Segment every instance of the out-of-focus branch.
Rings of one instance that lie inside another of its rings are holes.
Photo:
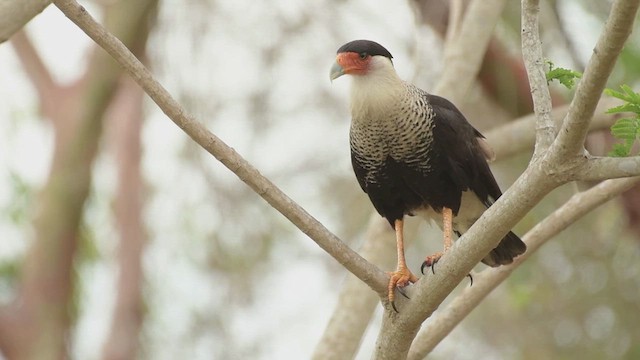
[[[0,0],[0,43],[2,43],[9,39],[12,35],[18,31],[28,22],[34,17],[45,9],[52,1],[50,0]]]
[[[67,358],[69,331],[72,319],[73,267],[79,236],[78,229],[81,222],[83,208],[90,189],[92,164],[95,157],[102,132],[103,115],[114,94],[121,71],[107,54],[97,52],[92,55],[85,76],[69,89],[68,96],[74,98],[68,103],[76,105],[72,107],[60,106],[51,116],[55,116],[56,134],[61,132],[60,126],[64,126],[65,141],[56,140],[49,177],[39,194],[34,222],[35,238],[27,254],[22,271],[18,298],[0,312],[0,347],[7,358],[26,359],[56,359]],[[139,2],[119,2],[107,9],[107,21],[118,19],[115,29],[131,47],[137,35],[139,19],[135,15],[145,15],[126,7]]]
[[[143,119],[143,103],[144,93],[131,78],[123,76],[117,96],[114,100],[112,111],[108,114],[114,140],[112,144],[118,167],[118,186],[114,210],[119,232],[117,294],[110,332],[103,346],[103,360],[121,360],[137,358],[137,354],[144,311],[144,304],[142,290],[144,278],[143,273],[142,258],[145,244],[147,239],[142,212],[144,187],[141,172],[141,158],[142,154],[141,135]],[[135,14],[133,18],[138,18],[135,41],[130,46],[131,51],[143,59],[148,37],[157,14],[157,0],[145,0],[130,3],[127,12]]]
[[[47,106],[46,100],[51,98],[56,86],[49,71],[36,50],[25,31],[19,31],[12,37],[11,42],[17,55],[20,60],[25,71],[31,82],[34,86],[43,107]],[[48,110],[43,108],[42,113],[48,113]]]
[[[124,77],[108,119],[113,130],[113,148],[115,152],[118,169],[118,184],[114,210],[119,233],[119,244],[117,254],[118,269],[116,302],[109,335],[103,346],[103,360],[135,359],[138,347],[140,330],[144,313],[142,293],[143,279],[142,256],[147,237],[142,216],[143,200],[143,181],[140,171],[141,149],[141,131],[143,120],[142,108],[143,92],[133,81]]]
[[[451,101],[459,104],[463,102],[468,91],[475,81],[495,25],[500,16],[506,2],[505,0],[487,0],[483,1],[472,1],[468,7],[462,21],[460,29],[456,31],[451,43],[446,44],[446,55],[444,72],[433,93],[446,97]]]
[[[550,114],[552,106],[550,94],[544,69],[544,60],[540,38],[538,21],[539,17],[539,0],[522,0],[522,50],[524,63],[527,70],[536,119],[536,139],[534,153],[534,158],[538,158],[545,150],[549,148],[555,137],[555,125]]]
[[[236,152],[185,111],[175,99],[156,81],[152,75],[119,40],[105,29],[91,17],[83,7],[73,0],[60,0],[55,2],[56,6],[98,44],[106,50],[135,80],[171,120],[172,120],[195,141],[220,161],[258,194],[293,223],[346,268],[377,292],[385,293],[388,278],[385,273],[367,261],[345,244],[291,199]]]
[[[586,191],[573,195],[565,204],[539,223],[523,237],[528,249],[526,253],[516,258],[513,264],[496,268],[488,269],[474,276],[474,285],[464,290],[445,308],[437,312],[425,325],[416,338],[410,350],[408,359],[415,360],[423,359],[441,341],[494,289],[500,284],[519,266],[525,261],[550,239],[564,230],[589,212],[637,184],[640,178],[631,178],[607,180]]]
[[[588,124],[608,79],[614,67],[619,54],[632,31],[634,22],[640,5],[640,0],[617,0],[613,4],[604,29],[600,36],[585,70],[582,78],[578,84],[568,115],[551,150],[552,155],[559,158],[573,157],[584,152],[584,143],[588,129]]]

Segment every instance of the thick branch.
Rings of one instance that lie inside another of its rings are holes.
[[[525,261],[547,241],[564,230],[589,212],[637,184],[640,178],[633,178],[608,180],[601,183],[588,190],[574,195],[560,208],[555,211],[526,234],[522,239],[528,244],[528,251],[516,259],[512,265],[486,270],[475,276],[473,286],[466,289],[462,292],[444,309],[437,312],[428,321],[416,338],[407,359],[415,360],[422,359],[434,349],[437,344],[441,341],[494,289],[500,284],[519,266]]]
[[[543,150],[548,149],[555,137],[555,125],[551,118],[552,103],[544,69],[544,61],[541,42],[539,36],[539,26],[538,22],[539,14],[539,0],[522,0],[522,47],[523,59],[528,75],[536,119],[536,140],[533,158],[539,157]]]
[[[153,77],[151,73],[144,67],[116,37],[109,33],[87,13],[85,9],[73,0],[60,0],[55,2],[56,6],[98,44],[106,50],[134,79],[172,121],[173,121],[195,141],[214,156],[271,205],[293,223],[346,268],[376,291],[382,293],[386,290],[387,278],[385,273],[367,261],[351,249],[296,203],[292,200],[236,152],[185,111]]]
[[[550,191],[559,185],[552,177],[547,177],[538,163],[532,163],[529,167],[504,195],[493,204],[450,250],[445,253],[438,263],[435,274],[427,273],[409,291],[410,300],[406,300],[399,304],[399,315],[389,311],[385,312],[382,329],[376,347],[376,359],[405,359],[411,343],[422,322],[430,316],[446,297],[483,257],[492,250],[513,226],[536,204]]]
[[[574,98],[570,106],[569,113],[550,152],[558,159],[567,159],[581,154],[588,129],[588,124],[608,79],[614,67],[616,60],[632,30],[634,21],[640,4],[640,0],[618,0],[613,3],[609,17],[601,34],[581,80],[578,84]]]
[[[34,17],[45,9],[52,1],[50,0],[0,0],[0,43],[4,43],[8,39]]]
[[[363,335],[380,300],[379,296],[367,289],[365,284],[353,276],[349,276],[345,282],[332,317],[314,351],[313,359],[324,360],[354,358],[357,353]],[[377,214],[373,214],[369,223],[365,237],[365,242],[359,252],[362,256],[372,263],[384,269],[391,269],[395,264],[396,257],[393,255],[395,251],[394,239],[395,233],[386,220]]]
[[[640,156],[636,156],[632,157],[621,158],[613,157],[584,157],[585,162],[581,167],[574,177],[575,180],[589,181],[598,181],[608,179],[636,176],[640,175]]]

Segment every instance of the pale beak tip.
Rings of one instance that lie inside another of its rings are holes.
[[[345,74],[343,69],[341,65],[336,62],[332,67],[330,71],[330,80],[332,81]]]

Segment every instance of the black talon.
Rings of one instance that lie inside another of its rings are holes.
[[[403,288],[398,287],[397,289],[399,293],[405,297],[405,298],[410,299],[406,293],[403,289]]]
[[[426,261],[424,261],[421,266],[421,272],[424,276],[425,275],[424,270],[424,268],[428,266]]]
[[[468,276],[466,277],[469,277],[470,281],[470,288],[473,284],[473,278],[471,274],[470,273],[466,275]]]
[[[395,303],[393,300],[391,303],[393,309],[396,313],[400,313],[399,312],[396,307],[395,304]]]

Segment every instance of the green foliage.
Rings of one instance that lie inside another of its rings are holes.
[[[13,287],[19,275],[20,267],[20,263],[18,259],[14,259],[10,260],[6,260],[0,261],[0,288],[9,287]]]
[[[14,224],[22,224],[28,220],[27,212],[32,199],[33,191],[29,184],[15,172],[11,171],[9,174],[9,181],[12,191],[12,198],[8,205],[2,210]]]
[[[582,78],[582,73],[572,70],[559,67],[555,67],[554,63],[549,60],[545,60],[545,62],[548,66],[549,70],[546,74],[547,84],[554,80],[556,80],[561,84],[570,89],[575,85],[576,79]]]
[[[622,141],[613,145],[613,149],[608,155],[616,157],[623,157],[631,155],[631,152],[636,140],[640,138],[640,94],[635,92],[627,85],[621,85],[621,91],[616,91],[612,89],[605,89],[605,94],[619,99],[625,102],[624,104],[608,109],[606,113],[632,113],[636,116],[621,118],[611,127],[611,134],[617,139]]]

